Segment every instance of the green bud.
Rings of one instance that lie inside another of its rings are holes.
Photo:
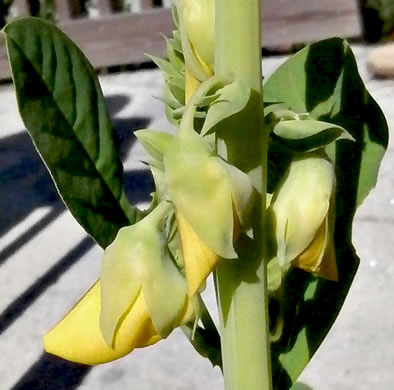
[[[192,73],[194,77],[200,81],[204,81],[206,78],[214,73],[215,29],[215,0],[178,0],[178,10],[180,21],[180,29],[182,41],[182,47],[187,70]]]
[[[215,46],[214,42],[215,36],[215,0],[183,0],[183,15],[184,25],[186,29],[189,40],[198,58],[204,62],[209,67],[211,71],[214,69],[214,54]]]
[[[333,251],[333,239],[330,214],[332,210],[333,195],[335,186],[335,175],[332,163],[320,153],[311,153],[298,158],[292,162],[284,179],[275,193],[270,208],[270,213],[274,221],[278,262],[284,270],[291,264],[328,279],[336,279],[335,255]],[[333,263],[328,272],[326,265],[322,263],[325,257],[327,262]],[[323,274],[319,272],[321,268],[325,270]]]

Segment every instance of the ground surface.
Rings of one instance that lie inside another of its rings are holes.
[[[102,250],[94,245],[61,204],[46,172],[35,152],[18,115],[12,88],[8,86],[1,86],[0,91],[0,334],[0,389],[68,389],[99,390],[126,389],[141,390],[222,389],[222,379],[219,371],[211,368],[209,363],[199,358],[180,332],[174,332],[167,340],[147,349],[137,351],[122,360],[88,370],[83,367],[71,368],[48,358],[42,351],[41,336],[56,323],[98,276]],[[394,341],[394,263],[391,256],[394,251],[394,151],[392,142],[383,162],[378,184],[357,215],[354,227],[354,242],[362,262],[349,296],[337,321],[325,342],[301,377],[299,389],[330,390],[388,390],[393,388]],[[130,73],[102,76],[101,81],[110,112],[121,139],[127,186],[135,202],[146,202],[152,184],[148,174],[138,161],[143,155],[141,148],[136,144],[132,132],[139,128],[170,129],[166,122],[161,103],[151,97],[161,95],[162,77],[157,71],[149,70]],[[390,127],[394,132],[394,80],[374,80],[366,68],[367,47],[355,46],[355,51],[361,73],[370,91],[385,112]],[[269,75],[286,57],[273,57],[264,61],[265,74]],[[207,296],[210,305],[214,304],[213,292],[208,289]]]

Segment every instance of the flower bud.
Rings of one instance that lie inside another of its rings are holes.
[[[190,42],[196,56],[204,68],[208,68],[212,74],[214,67],[215,35],[215,0],[182,0],[183,22]]]
[[[337,280],[337,272],[333,242],[333,235],[331,223],[331,218],[333,211],[333,200],[335,184],[335,175],[332,163],[319,153],[310,153],[292,162],[284,179],[275,194],[270,207],[275,231],[278,262],[284,270],[290,265],[296,266],[321,277],[332,280]]]

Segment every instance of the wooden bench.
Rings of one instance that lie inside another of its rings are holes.
[[[141,0],[141,10],[137,13],[116,13],[116,0],[97,0],[97,8],[100,16],[93,19],[81,16],[81,11],[78,0],[56,0],[56,5],[58,26],[76,42],[97,69],[114,66],[149,62],[148,58],[143,53],[148,53],[158,56],[165,56],[165,42],[161,34],[169,36],[174,28],[171,18],[171,12],[168,8],[154,7],[154,0]],[[269,50],[287,51],[295,45],[302,44],[330,37],[337,36],[348,38],[361,38],[361,24],[357,0],[332,0],[328,1],[314,0],[264,0],[262,16],[263,22],[263,47]],[[4,48],[0,46],[0,80],[8,79],[10,75],[8,64]],[[27,10],[25,0],[18,0],[16,6],[23,10]]]

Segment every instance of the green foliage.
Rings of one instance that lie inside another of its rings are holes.
[[[376,183],[380,163],[388,143],[388,128],[381,110],[367,91],[358,73],[355,59],[347,43],[339,39],[332,39],[317,43],[305,48],[285,62],[271,77],[266,84],[264,90],[266,101],[283,103],[296,113],[308,113],[311,119],[327,122],[345,129],[355,140],[340,140],[326,148],[335,165],[337,179],[335,232],[336,256],[338,265],[339,281],[333,282],[318,278],[297,269],[291,270],[286,276],[281,294],[285,299],[278,298],[284,324],[281,337],[272,344],[272,361],[276,389],[289,389],[318,348],[334,321],[342,305],[357,269],[359,260],[352,245],[351,239],[352,223],[355,211]],[[280,166],[282,162],[289,159],[284,148],[273,148],[276,153],[271,153],[271,167]],[[271,172],[271,180],[276,176]]]
[[[123,169],[114,137],[114,133],[97,78],[93,69],[79,49],[57,28],[36,18],[26,18],[17,20],[6,26],[4,32],[20,113],[38,151],[50,172],[58,190],[63,200],[80,224],[91,234],[102,247],[106,247],[113,239],[120,227],[136,222],[137,212],[127,202],[123,187]]]

